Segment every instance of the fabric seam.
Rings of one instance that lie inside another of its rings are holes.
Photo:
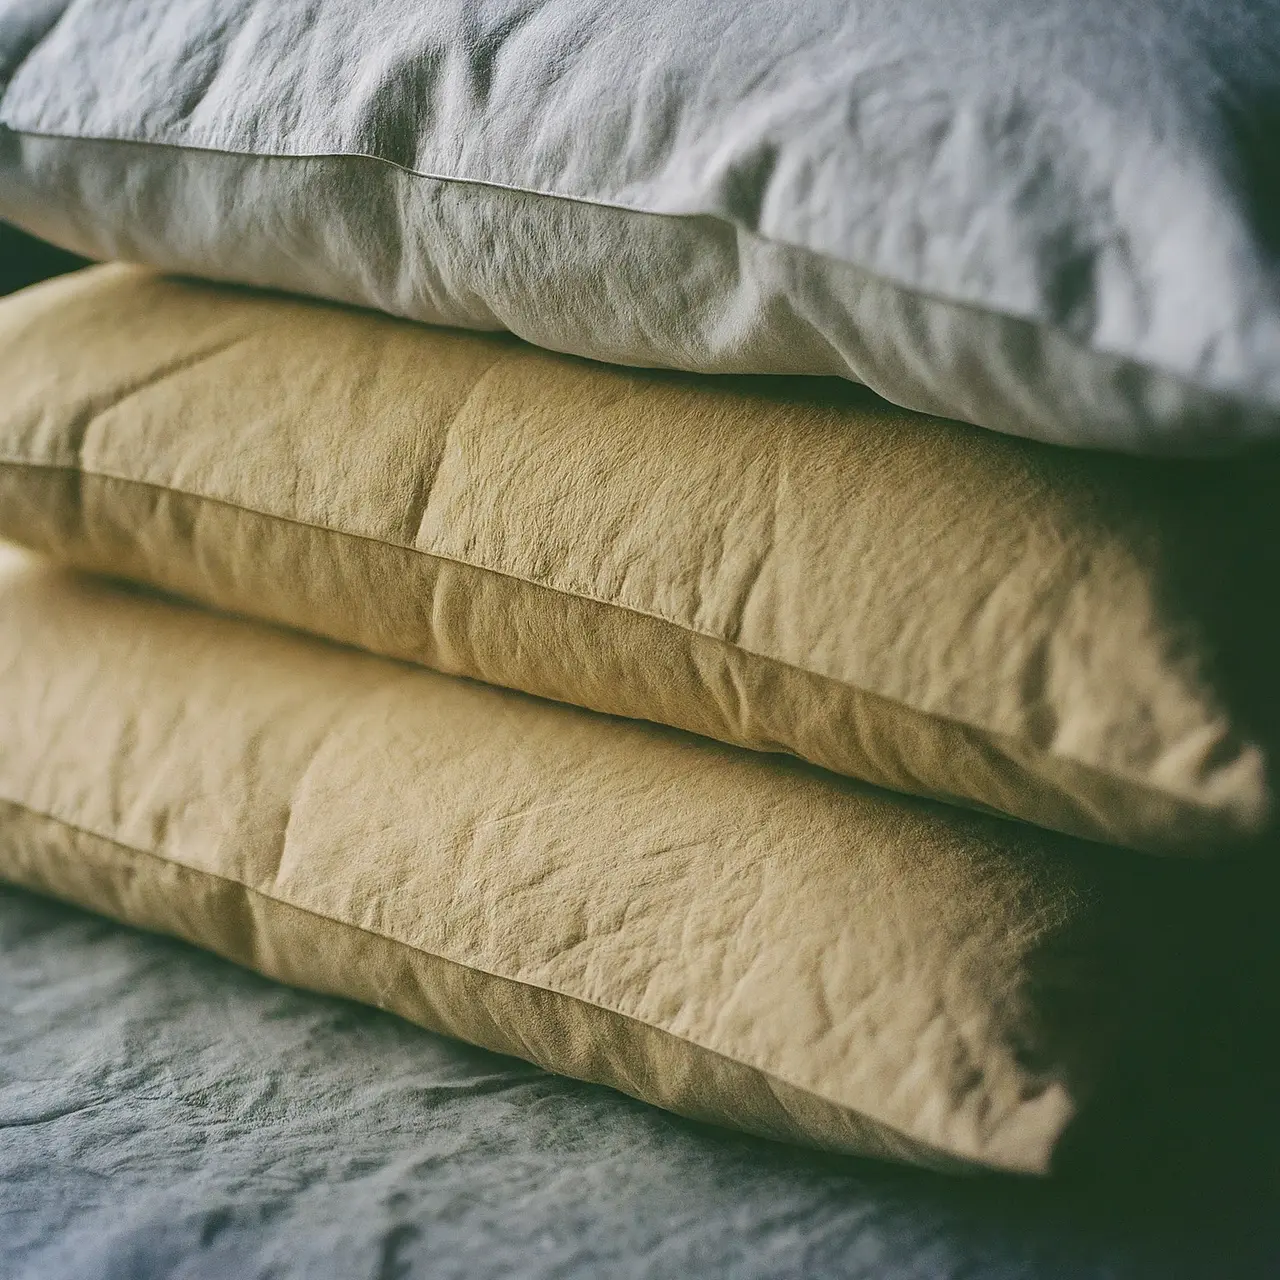
[[[961,718],[913,706],[902,699],[753,650],[650,609],[544,583],[510,571],[415,546],[266,511],[230,500],[104,470],[89,471],[70,463],[36,462],[0,455],[0,467],[61,472],[131,485],[199,502],[206,502],[242,513],[399,551],[501,577],[572,599],[577,599],[661,622],[683,632],[717,643],[755,660],[772,664],[806,677],[824,680],[862,696],[877,699],[891,706],[974,733],[1017,764],[1019,755],[1050,762],[1058,761],[1105,782],[1128,788],[1156,800],[1171,802],[1199,815],[1217,815],[1231,811],[1197,802],[1194,798],[1154,786],[1143,780],[1102,768],[1088,762],[1021,742],[1013,736]]]
[[[24,802],[0,794],[0,801],[32,816],[119,848],[124,852],[230,885],[269,903],[299,912],[326,923],[352,930],[434,960],[494,979],[586,1005],[658,1032],[758,1074],[811,1097],[825,1105],[853,1113],[901,1138],[905,1142],[936,1152],[941,1158],[980,1164],[979,1156],[960,1156],[907,1133],[888,1121],[880,1120],[857,1107],[822,1094],[815,1085],[798,1083],[741,1055],[715,1049],[636,1014],[592,997],[586,997],[501,973],[474,963],[458,960],[370,928],[273,895],[233,877],[179,861],[154,850],[143,849],[90,828],[36,808]],[[1025,1103],[1038,1099],[1039,1093],[1023,1097],[989,1135],[994,1139]]]
[[[1082,343],[1057,326],[1035,317],[934,291],[820,249],[771,236],[712,211],[684,212],[647,209],[621,202],[519,186],[488,179],[450,175],[415,169],[382,156],[352,151],[285,152],[239,151],[222,145],[142,139],[106,134],[71,133],[16,126],[4,119],[8,85],[0,93],[0,126],[17,136],[214,154],[247,160],[360,160],[384,165],[410,176],[444,184],[483,187],[535,198],[606,209],[636,216],[689,220],[709,220],[769,246],[822,259],[912,297],[976,314],[993,320],[1020,324],[1039,334],[1051,335],[1084,359],[1100,358],[1118,361],[1144,373],[1171,380],[1185,392],[1216,400],[1233,408],[1280,413],[1280,403],[1266,395],[1202,385],[1186,375],[1132,354]]]

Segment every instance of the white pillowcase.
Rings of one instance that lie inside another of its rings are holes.
[[[718,0],[387,0],[78,1],[68,5],[0,0],[0,215],[81,252],[328,296],[435,323],[512,331],[547,347],[623,363],[715,371],[832,374],[854,379],[907,406],[1045,440],[1139,451],[1221,450],[1275,434],[1280,420],[1280,313],[1274,144],[1280,69],[1278,0],[1020,0],[822,0],[728,4]]]

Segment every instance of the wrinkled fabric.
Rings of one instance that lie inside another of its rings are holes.
[[[1280,548],[1275,509],[1276,461],[1180,469],[1070,453],[911,415],[841,385],[638,375],[539,352],[509,339],[450,334],[343,309],[167,280],[132,268],[101,267],[6,300],[0,318],[0,533],[91,570],[123,576],[399,658],[607,712],[666,723],[754,749],[779,750],[892,789],[985,807],[1080,836],[1190,857],[1221,854],[1271,827],[1277,707],[1270,582]]]
[[[1145,452],[1220,449],[1275,435],[1280,421],[1280,289],[1276,236],[1280,7],[1275,0],[874,0],[727,4],[719,0],[507,0],[437,3],[76,0],[49,31],[50,5],[4,0],[0,23],[0,213],[78,251],[309,292],[454,326],[508,329],[536,343],[605,360],[718,372],[823,373],[853,378],[906,406],[1040,439]]]
[[[669,1280],[718,1275],[763,1280],[1267,1280],[1280,1262],[1280,1185],[1220,1162],[1188,1166],[1180,1195],[1117,1176],[1085,1194],[1068,1186],[942,1179],[904,1169],[839,1160],[693,1125],[598,1088],[555,1078],[522,1063],[446,1041],[383,1014],[268,983],[174,942],[133,932],[13,890],[0,889],[0,1271],[10,1280],[341,1280],[369,1276],[430,1280],[594,1280],[603,1275]]]
[[[1000,820],[888,794],[809,768],[447,677],[56,570],[7,551],[0,594],[0,878],[192,941],[279,979],[386,1008],[428,1027],[699,1118],[834,1149],[956,1168],[987,1167],[1041,1174],[1123,1065],[1139,1055],[1153,1082],[1164,1074],[1159,1024],[1180,1017],[1187,907],[1166,867]]]
[[[6,0],[0,7],[0,91],[2,91],[22,61],[53,27],[67,7],[67,0]]]

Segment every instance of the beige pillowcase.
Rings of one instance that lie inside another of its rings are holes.
[[[1173,853],[1204,854],[1259,833],[1271,820],[1274,669],[1259,584],[1280,540],[1274,508],[1275,465],[1154,464],[1055,450],[895,410],[860,390],[811,381],[710,379],[619,370],[540,352],[510,339],[442,332],[356,311],[100,267],[0,303],[0,533],[78,565],[150,582],[203,601],[439,668],[608,712],[659,721],[748,747],[781,751],[898,790],[989,808],[1074,834]]]
[[[1142,932],[1151,919],[1181,951],[1186,930],[1160,903],[1171,869],[986,816],[880,792],[803,765],[485,687],[35,564],[0,549],[0,876],[145,927],[176,934],[284,981],[373,1003],[427,1026],[704,1119],[842,1150],[937,1164],[1045,1172],[1084,1117],[1160,987],[1175,984],[1173,958]],[[1158,1078],[1163,1063],[1151,1047],[1143,1069]]]

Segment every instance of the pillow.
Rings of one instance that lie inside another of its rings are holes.
[[[150,0],[0,1],[0,214],[77,251],[332,297],[435,323],[512,331],[542,346],[627,364],[719,372],[832,374],[861,381],[905,406],[1043,440],[1145,452],[1231,448],[1276,435],[1280,414],[1280,276],[1276,251],[1275,103],[1280,82],[1280,7],[1275,0],[965,0],[840,0],[731,4],[716,0],[568,0],[355,4],[347,0],[234,0],[156,4]]]
[[[103,266],[0,303],[0,534],[86,568],[124,576],[396,657],[616,714],[655,720],[753,748],[781,751],[895,789],[982,806],[1070,833],[1171,853],[1207,855],[1267,831],[1272,808],[1275,693],[1270,565],[1277,556],[1276,466],[1179,468],[1055,450],[900,412],[842,385],[631,374],[540,352],[511,340],[445,333],[370,315]]]
[[[25,563],[7,552],[0,583],[0,877],[199,944],[289,983],[366,1001],[448,1034],[613,1087],[690,1116],[841,1150],[954,1167],[1044,1173],[1107,1092],[1114,1065],[1145,1051],[1150,1081],[1164,1070],[1152,1041],[1128,1039],[1173,982],[1187,929],[1161,905],[1170,869],[987,817],[889,795],[800,765],[485,687]],[[1142,922],[1160,919],[1166,944],[1155,947]]]

